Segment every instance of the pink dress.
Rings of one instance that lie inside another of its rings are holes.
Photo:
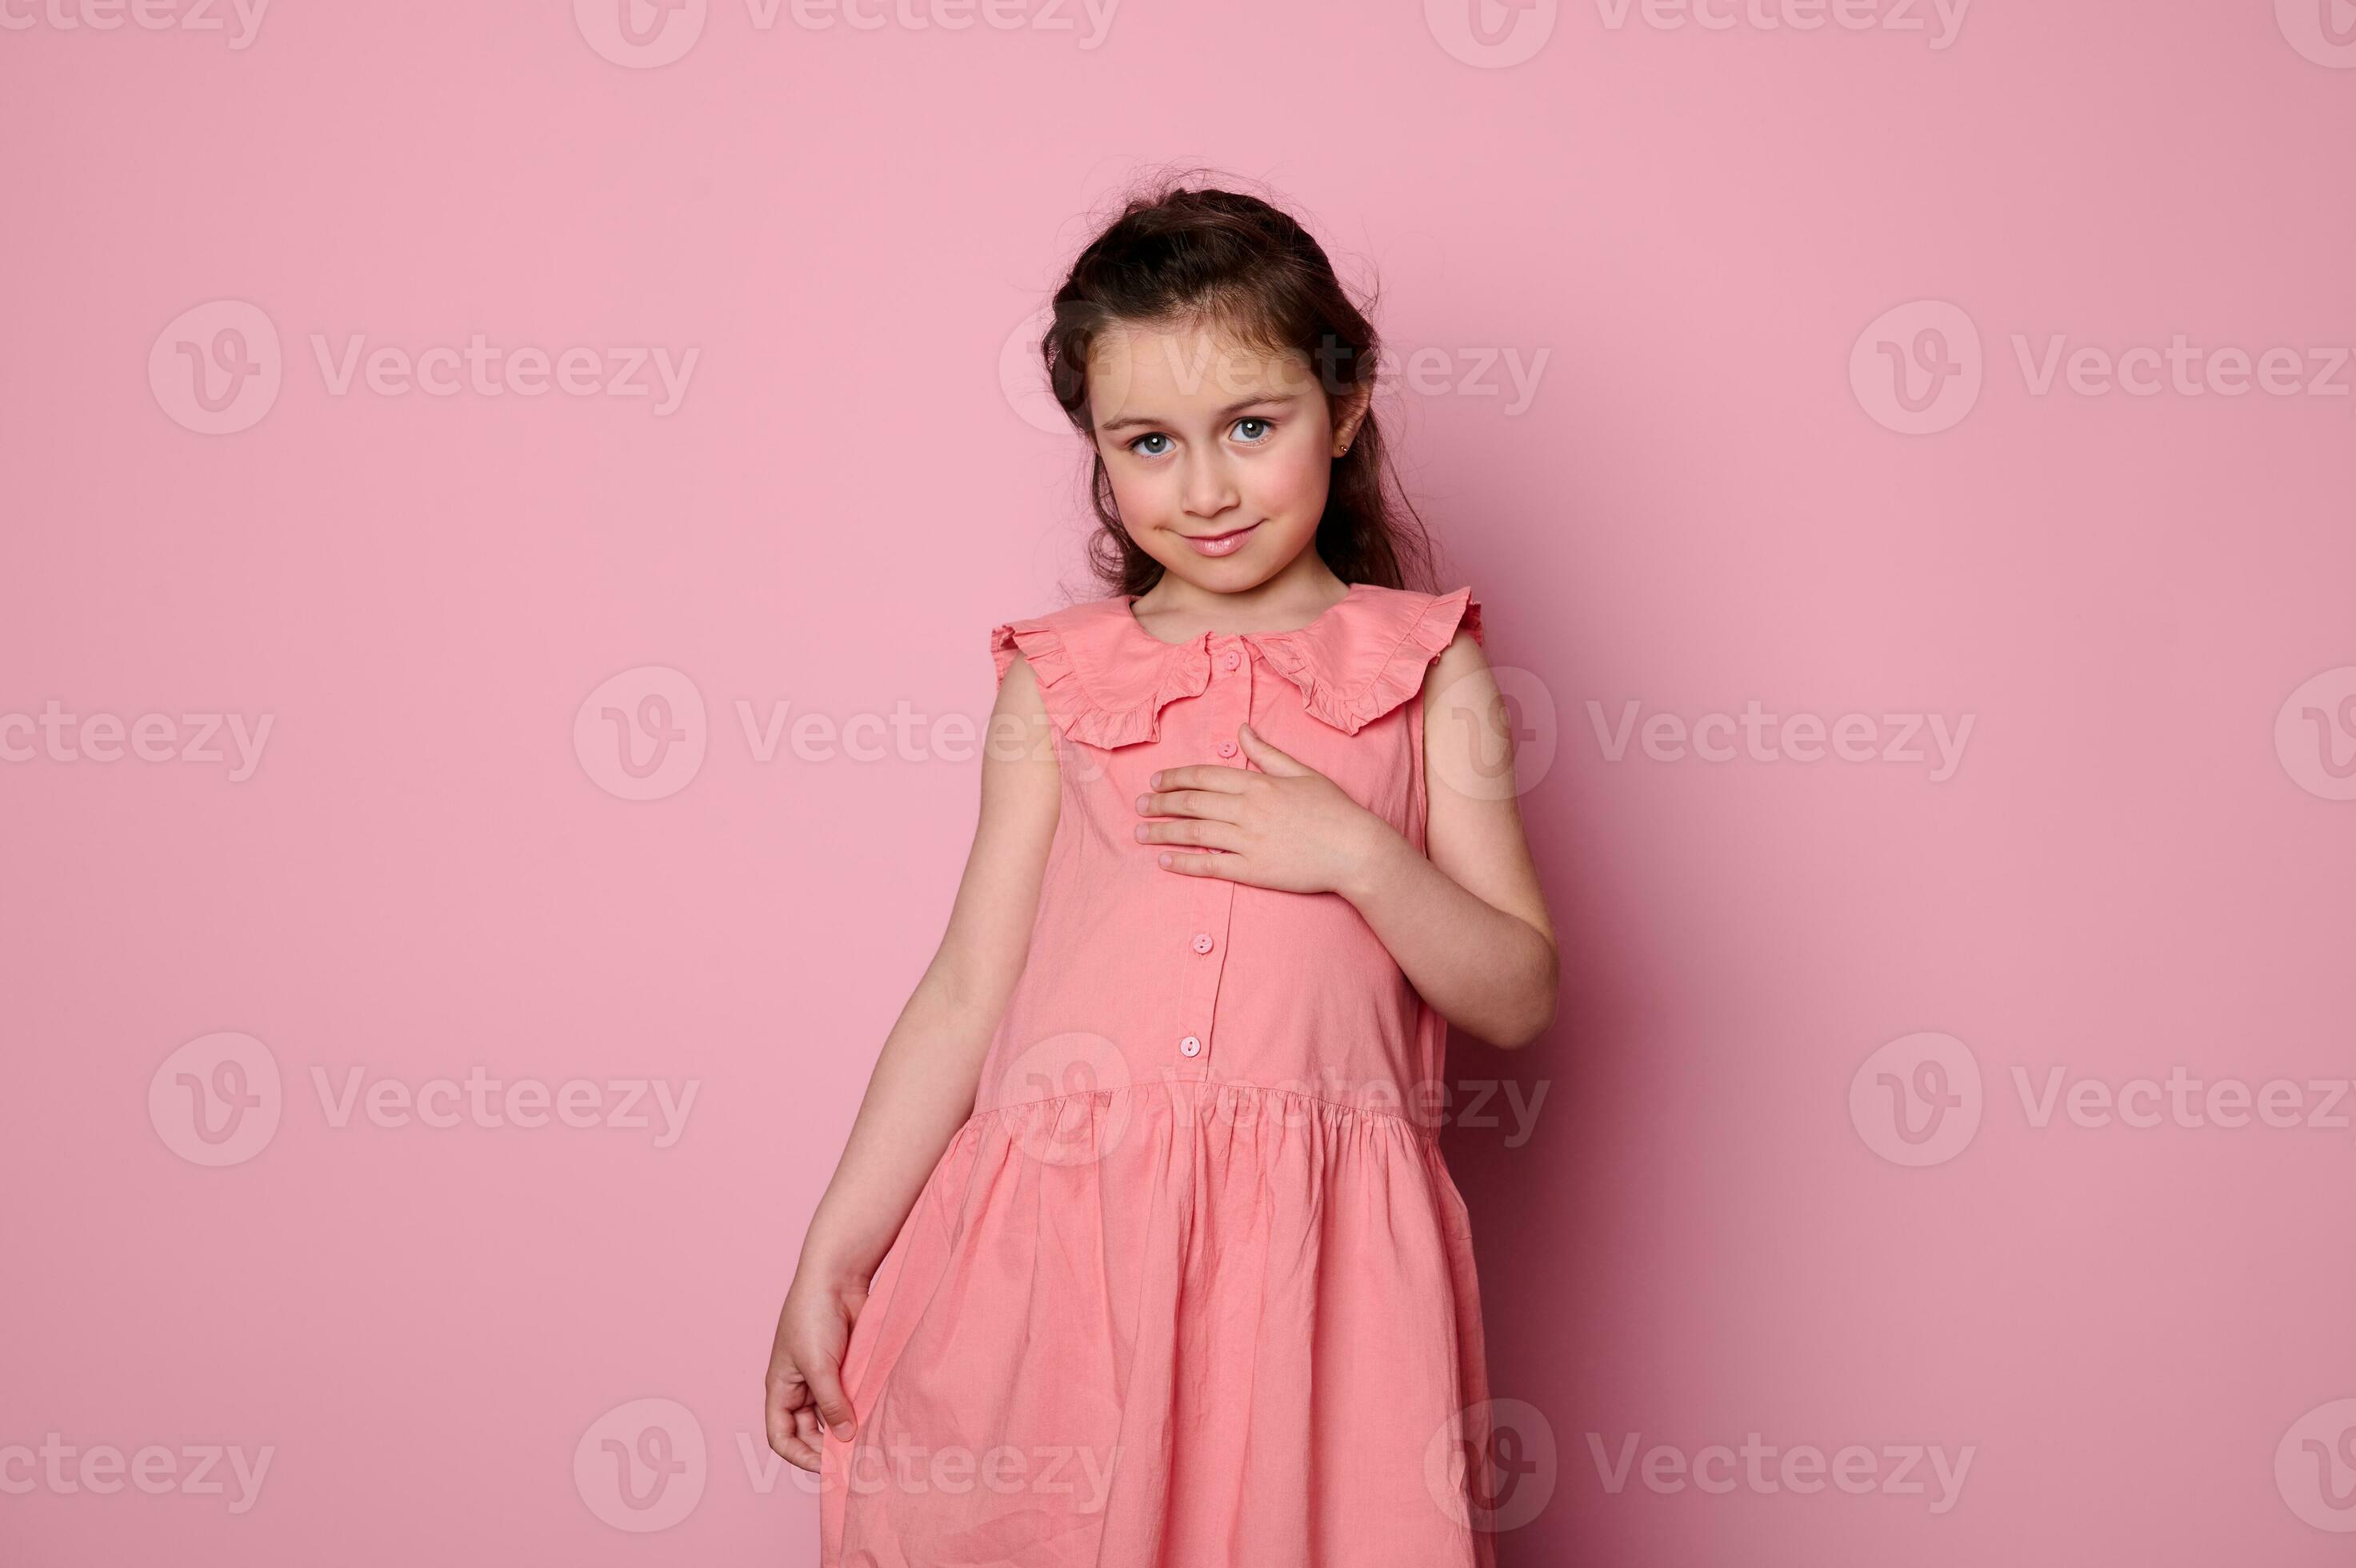
[[[1235,736],[1242,720],[1424,847],[1421,682],[1460,626],[1480,638],[1479,606],[1466,587],[1439,596],[1360,584],[1305,628],[1162,643],[1118,596],[995,627],[991,646],[1001,679],[1018,650],[1033,667],[1057,737],[1062,801],[1026,963],[989,1050],[973,1112],[947,1146],[873,1280],[842,1368],[858,1435],[823,1442],[820,1562],[828,1568],[1475,1568],[1494,1561],[1477,1483],[1489,1413],[1478,1290],[1466,1208],[1439,1151],[1447,1024],[1421,1000],[1356,908],[1337,894],[1299,895],[1167,870],[1132,832],[1153,770],[1199,762],[1249,767]]]

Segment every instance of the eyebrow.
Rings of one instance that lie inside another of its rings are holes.
[[[1219,411],[1218,417],[1224,421],[1249,408],[1271,404],[1288,404],[1298,402],[1301,393],[1271,393],[1233,403]],[[1173,422],[1156,416],[1142,414],[1130,414],[1106,423],[1098,427],[1101,432],[1108,433],[1135,426],[1165,424]]]

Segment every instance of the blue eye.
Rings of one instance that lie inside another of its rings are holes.
[[[1245,445],[1265,445],[1273,435],[1274,421],[1259,416],[1245,416],[1236,421],[1232,429]],[[1163,432],[1151,432],[1127,442],[1127,449],[1143,457],[1158,457],[1171,449],[1173,438]],[[1148,443],[1162,444],[1149,447]]]

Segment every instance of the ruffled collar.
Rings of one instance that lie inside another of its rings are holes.
[[[1344,734],[1352,736],[1419,691],[1428,667],[1445,650],[1460,627],[1481,639],[1479,605],[1467,586],[1437,596],[1359,583],[1305,627],[1283,631],[1230,634],[1205,632],[1183,642],[1169,643],[1153,637],[1133,616],[1133,595],[1100,599],[993,628],[992,647],[1001,678],[1017,650],[1033,665],[1049,714],[1073,739],[1105,748],[1158,739],[1162,709],[1180,698],[1198,695],[1210,685],[1214,641],[1237,640],[1299,690],[1306,712]]]

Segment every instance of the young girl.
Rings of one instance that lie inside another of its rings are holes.
[[[1096,556],[1114,595],[992,629],[999,685],[975,841],[941,946],[884,1047],[837,1174],[813,1217],[778,1323],[766,1391],[768,1441],[787,1461],[821,1474],[821,1559],[830,1568],[1463,1568],[1492,1563],[1486,1371],[1469,1219],[1437,1145],[1448,1023],[1505,1047],[1534,1039],[1554,1017],[1558,951],[1513,798],[1510,743],[1469,587],[1434,596],[1401,584],[1419,542],[1385,499],[1372,399],[1376,338],[1313,239],[1270,205],[1223,190],[1173,189],[1132,202],[1075,263],[1043,346],[1052,385],[1095,456]]]

